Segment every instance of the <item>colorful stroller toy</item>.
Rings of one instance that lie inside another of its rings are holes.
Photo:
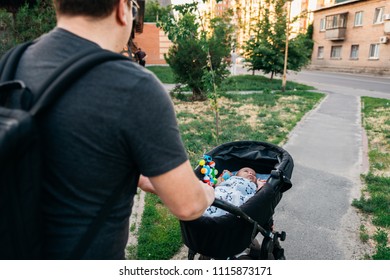
[[[189,248],[188,259],[194,259],[196,254],[200,254],[199,259],[285,259],[284,250],[280,247],[279,240],[284,241],[286,237],[286,232],[273,232],[273,219],[274,209],[281,199],[283,193],[292,187],[291,178],[294,164],[292,158],[288,152],[277,146],[266,142],[248,141],[237,141],[220,145],[205,154],[211,157],[219,170],[238,170],[243,167],[250,167],[260,174],[270,174],[266,184],[252,197],[241,206],[237,207],[227,202],[216,199],[212,205],[230,213],[217,217],[204,216],[192,221],[180,221],[182,235],[185,245]],[[204,177],[200,170],[202,166],[198,166],[194,171],[200,180]],[[256,237],[260,231],[263,236],[261,247],[257,242]],[[249,252],[243,255],[244,251]]]

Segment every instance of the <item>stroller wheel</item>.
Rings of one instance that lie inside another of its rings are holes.
[[[236,258],[239,260],[254,260],[254,258],[250,255],[242,255]]]
[[[265,260],[273,260],[275,259],[273,254],[274,244],[273,239],[266,237],[264,237],[261,247],[260,255],[260,259]]]
[[[279,233],[277,233],[277,235],[280,239],[281,241],[285,241],[286,237],[286,233],[287,232],[283,231]]]
[[[286,260],[286,258],[284,254],[284,249],[282,248],[275,248],[273,251],[273,255],[275,260]]]
[[[284,254],[284,250],[281,246],[278,240],[276,238],[276,241],[275,241],[272,254],[273,254],[275,260],[286,260],[286,258]]]
[[[198,260],[210,260],[213,258],[206,256],[205,256],[201,254],[200,253]]]
[[[196,253],[196,252],[190,249],[188,251],[187,259],[190,260],[194,260]]]
[[[275,233],[274,238],[270,238],[264,237],[261,247],[260,259],[267,260],[285,260],[284,250],[281,246],[279,242],[279,239],[283,241],[286,237],[286,233],[284,232],[280,232],[282,233]]]
[[[255,239],[254,239],[251,244],[249,248],[249,253],[248,255],[249,259],[255,260],[259,260],[261,259],[261,255],[262,253],[261,248],[259,242]]]

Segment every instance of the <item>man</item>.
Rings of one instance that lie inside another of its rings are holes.
[[[191,220],[199,217],[214,199],[213,189],[199,181],[195,176],[180,138],[172,103],[162,84],[148,71],[129,60],[107,62],[94,68],[79,79],[69,89],[39,121],[44,145],[44,180],[43,209],[45,225],[44,259],[62,259],[69,258],[76,245],[114,190],[124,187],[119,200],[115,204],[103,226],[83,257],[87,259],[123,259],[128,236],[128,222],[137,185],[146,191],[156,193],[174,215],[183,220]],[[19,63],[16,78],[24,80],[34,93],[53,71],[68,58],[81,51],[101,48],[119,53],[128,40],[132,27],[134,9],[131,0],[53,0],[57,17],[57,26],[27,49]]]
[[[140,48],[138,48],[137,52],[135,54],[136,57],[138,62],[141,66],[145,67],[146,62],[146,58],[147,56],[145,52]]]

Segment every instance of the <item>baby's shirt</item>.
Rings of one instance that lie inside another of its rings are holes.
[[[256,193],[257,187],[255,183],[245,178],[236,176],[233,176],[228,179],[224,181],[215,187],[215,198],[225,201],[229,202],[236,206],[240,206]],[[214,206],[209,206],[206,210],[204,214],[206,216],[217,217],[226,214],[227,212],[221,209]]]

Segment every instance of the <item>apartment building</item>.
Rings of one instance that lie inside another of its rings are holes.
[[[357,73],[368,73],[384,75],[390,75],[390,0],[351,0],[342,2],[315,10],[313,23],[314,29],[313,37],[314,41],[311,68],[316,69]]]

